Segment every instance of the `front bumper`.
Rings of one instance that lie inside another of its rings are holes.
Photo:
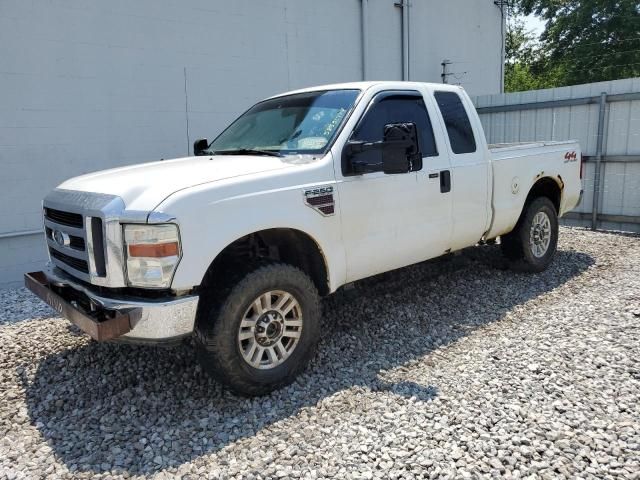
[[[133,343],[173,343],[191,334],[194,328],[198,296],[194,295],[157,299],[138,299],[101,296],[58,269],[50,268],[45,271],[25,274],[25,286],[58,312],[96,340],[103,341],[115,339]]]

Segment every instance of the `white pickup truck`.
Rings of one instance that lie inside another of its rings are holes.
[[[204,369],[235,390],[250,395],[265,393],[291,382],[309,360],[320,336],[320,298],[350,282],[499,238],[504,254],[520,271],[540,272],[553,260],[558,238],[558,217],[578,204],[581,192],[581,155],[578,143],[570,141],[488,146],[472,102],[460,87],[437,84],[398,82],[363,82],[309,88],[272,97],[251,107],[211,142],[196,140],[192,157],[141,164],[89,174],[66,181],[46,196],[43,203],[44,225],[50,261],[45,270],[24,275],[27,287],[97,340],[164,343],[192,336]]]

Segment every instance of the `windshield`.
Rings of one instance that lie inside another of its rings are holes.
[[[298,153],[303,154],[323,153],[330,144],[359,94],[359,90],[330,90],[304,93],[275,98],[258,103],[242,115],[209,145],[208,151],[212,153],[229,153],[274,152],[278,154]]]

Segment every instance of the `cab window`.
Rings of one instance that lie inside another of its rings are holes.
[[[460,97],[454,92],[439,91],[434,93],[435,98],[445,123],[452,150],[454,154],[461,154],[476,152],[476,143],[470,121]]]
[[[434,156],[438,155],[431,123],[422,95],[418,92],[382,92],[373,99],[364,115],[355,128],[350,140],[369,142],[383,141],[384,129],[385,125],[392,123],[403,123],[410,122],[415,123],[419,133],[418,142],[422,157]],[[370,173],[382,170],[382,152],[378,150],[371,150],[356,154],[349,159],[343,157],[343,172],[346,176],[361,173]],[[422,161],[413,167],[413,171],[422,169]],[[361,168],[354,168],[354,164]]]

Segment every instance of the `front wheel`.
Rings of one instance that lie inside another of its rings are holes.
[[[509,260],[513,268],[520,271],[535,272],[541,272],[547,268],[555,255],[558,239],[558,222],[556,209],[551,200],[545,197],[539,197],[527,205],[523,216],[519,221],[513,231],[501,238],[502,251]]]
[[[223,292],[203,292],[203,294],[219,297],[210,302],[211,306],[196,323],[196,346],[201,364],[208,373],[237,392],[246,395],[262,395],[292,382],[309,361],[315,349],[319,336],[320,313],[319,296],[313,282],[300,270],[290,265],[279,263],[258,264],[240,276]]]

